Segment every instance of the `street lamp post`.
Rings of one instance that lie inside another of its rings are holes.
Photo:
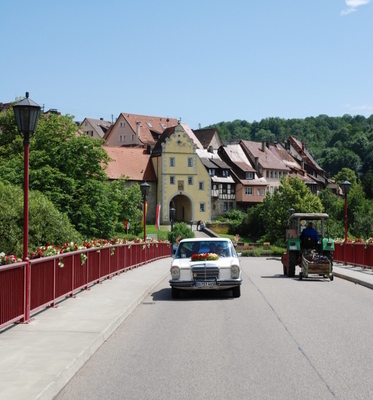
[[[345,243],[344,250],[344,256],[345,266],[346,264],[346,252],[347,234],[347,196],[350,190],[351,183],[349,181],[345,180],[340,184],[340,185],[345,198],[345,240],[344,245]]]
[[[149,193],[150,189],[150,185],[145,181],[140,186],[141,191],[143,198],[143,208],[144,208],[143,212],[144,230],[144,243],[146,240],[146,198]]]
[[[171,257],[173,254],[173,225],[175,213],[175,209],[174,208],[170,208],[170,214],[171,230]]]
[[[29,93],[26,91],[26,98],[13,106],[14,113],[18,131],[23,138],[24,154],[24,209],[23,232],[23,261],[26,261],[26,288],[25,311],[24,322],[27,322],[30,318],[30,302],[31,269],[28,256],[29,206],[29,152],[30,136],[35,132],[41,107],[30,99],[29,98]]]

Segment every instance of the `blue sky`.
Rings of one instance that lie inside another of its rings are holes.
[[[240,119],[251,122],[270,117],[291,118],[303,118],[320,115],[341,116],[345,114],[371,116],[373,112],[373,0],[190,0],[186,1],[156,0],[56,1],[36,0],[20,0],[15,2],[3,1],[0,6],[0,32],[2,40],[0,55],[0,102],[10,102],[30,91],[30,98],[47,109],[55,108],[82,121],[84,117],[116,119],[121,112],[179,118],[193,129],[219,122]]]

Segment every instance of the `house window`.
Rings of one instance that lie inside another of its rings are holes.
[[[270,174],[270,178],[273,179],[273,171],[271,171]]]
[[[122,142],[122,135],[119,136],[119,141]]]
[[[275,171],[275,179],[277,179],[277,171]]]
[[[265,189],[262,189],[261,192],[262,196],[266,195],[265,194]]]
[[[192,167],[193,165],[193,159],[192,158],[188,158],[188,167]]]
[[[260,196],[260,189],[257,189],[257,196]]]
[[[271,186],[270,189],[270,194],[273,194],[273,186]]]
[[[175,183],[175,176],[170,176],[170,185],[174,185]]]
[[[170,167],[175,167],[175,158],[174,157],[170,157],[169,161],[170,163]]]
[[[127,141],[126,140],[126,136],[124,134],[123,136],[123,142]]]
[[[229,210],[233,210],[233,203],[231,202],[229,202]]]
[[[246,179],[248,180],[252,180],[253,178],[253,173],[251,172],[246,172]]]
[[[228,202],[224,202],[223,210],[224,212],[228,211]]]
[[[211,176],[215,176],[215,169],[209,169],[209,175]]]
[[[251,187],[246,187],[245,190],[245,194],[248,195],[253,195],[253,188]]]
[[[266,171],[266,178],[269,178],[269,171]]]
[[[228,175],[228,170],[223,170],[223,177],[227,177]]]
[[[205,203],[200,203],[200,212],[205,212]]]
[[[204,190],[204,182],[202,181],[203,182],[199,182],[199,190]]]
[[[193,176],[189,176],[188,179],[188,185],[193,185]]]

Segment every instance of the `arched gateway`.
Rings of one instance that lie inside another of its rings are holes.
[[[169,201],[168,213],[171,207],[175,208],[175,213],[174,222],[182,222],[189,223],[195,219],[193,217],[194,213],[193,200],[189,195],[185,194],[180,194],[175,196]]]

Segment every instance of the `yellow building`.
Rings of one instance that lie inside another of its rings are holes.
[[[185,124],[180,124],[165,130],[153,150],[151,159],[158,179],[157,196],[158,202],[161,206],[160,221],[161,224],[166,224],[170,222],[170,207],[176,209],[174,221],[190,223],[192,220],[195,224],[198,220],[207,221],[211,219],[211,179],[206,169],[202,163],[196,152],[196,148],[202,148],[201,144],[195,136],[191,129]]]

